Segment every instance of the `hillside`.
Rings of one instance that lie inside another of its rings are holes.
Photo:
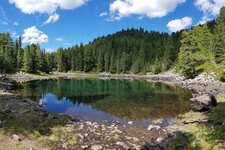
[[[225,68],[225,36],[225,29],[224,25],[225,21],[225,7],[223,7],[220,14],[216,20],[202,25],[198,25],[190,29],[171,34],[152,31],[146,31],[142,28],[138,29],[128,29],[109,35],[98,38],[86,45],[80,44],[65,49],[59,48],[56,52],[50,53],[46,53],[44,49],[43,51],[38,44],[33,44],[29,45],[24,48],[21,47],[21,38],[13,42],[8,32],[0,34],[0,72],[13,72],[21,70],[27,72],[34,73],[39,71],[44,72],[49,72],[54,71],[65,72],[69,71],[96,72],[125,73],[144,74],[148,72],[155,74],[166,71],[175,67],[177,72],[189,78],[192,78],[203,72],[211,73],[214,72],[221,81],[225,80],[224,70]]]

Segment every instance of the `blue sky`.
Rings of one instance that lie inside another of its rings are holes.
[[[221,7],[225,5],[225,0],[64,0],[62,3],[62,0],[1,0],[0,5],[0,32],[9,31],[11,35],[15,38],[19,35],[22,35],[24,45],[32,43],[40,43],[42,47],[49,50],[55,50],[59,47],[66,47],[81,43],[82,42],[85,44],[97,37],[113,33],[120,30],[130,28],[139,28],[141,27],[147,30],[153,30],[163,32],[179,31],[179,30],[193,26],[197,24],[201,21],[206,21],[215,18],[218,14]]]

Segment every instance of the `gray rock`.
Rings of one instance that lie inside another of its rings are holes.
[[[86,145],[82,145],[81,147],[82,149],[86,149],[90,146]]]
[[[65,149],[67,149],[68,148],[66,143],[63,143],[62,147]]]
[[[210,109],[212,107],[218,106],[217,105],[217,101],[214,95],[203,95],[192,99],[193,102],[194,100],[194,102],[193,106],[194,110],[199,111],[206,111]]]
[[[13,133],[12,138],[16,141],[21,141],[21,139],[18,135],[14,134]]]
[[[100,145],[94,145],[90,148],[93,150],[100,150],[104,148]]]
[[[149,125],[147,129],[147,130],[151,131],[153,129],[159,130],[160,128],[160,126],[156,125]]]
[[[128,149],[127,145],[123,142],[119,142],[119,141],[115,143],[120,146],[121,146],[126,149]]]
[[[157,138],[156,142],[160,143],[164,140],[162,139],[164,138],[160,137],[158,138]]]

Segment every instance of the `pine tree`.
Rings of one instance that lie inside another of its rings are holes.
[[[123,52],[121,60],[121,69],[123,73],[127,73],[128,70],[129,72],[129,55],[127,53]]]
[[[146,58],[145,52],[143,48],[141,48],[139,52],[139,63],[140,71],[144,71],[145,61],[145,56]]]
[[[57,51],[57,57],[58,61],[57,70],[59,72],[64,72],[65,71],[64,66],[64,62],[63,49],[61,48],[60,47]]]
[[[4,35],[3,33],[3,37],[4,41],[3,40],[4,48],[4,55],[3,59],[4,69],[5,72],[9,72],[13,71],[15,63],[14,60],[14,51],[13,47],[12,40],[8,32],[7,31]]]
[[[116,59],[114,53],[111,55],[110,62],[110,68],[109,69],[110,73],[114,73],[113,74],[117,72]]]
[[[103,72],[104,70],[104,55],[102,50],[100,51],[99,52],[98,57],[98,61],[97,68],[98,72]]]
[[[105,64],[104,69],[106,72],[109,72],[110,64],[110,53],[108,50],[105,54],[104,59]]]
[[[37,45],[36,52],[36,61],[37,65],[36,66],[38,71],[44,71],[44,67],[45,63],[44,61],[45,61],[44,55],[42,51],[43,50],[41,50],[39,45]]]
[[[218,64],[224,61],[225,61],[225,7],[222,7],[220,11],[220,14],[216,22],[214,38],[214,50],[216,64],[217,62]]]
[[[22,67],[23,60],[23,56],[21,55],[23,55],[22,48],[21,36],[20,36],[18,41],[15,43],[18,43],[17,56],[17,70],[20,70]]]
[[[23,69],[24,71],[29,73],[32,72],[32,68],[31,63],[32,65],[32,60],[30,56],[30,46],[26,46],[28,47],[25,47],[24,51],[23,62]]]

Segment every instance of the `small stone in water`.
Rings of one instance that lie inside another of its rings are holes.
[[[129,121],[128,124],[132,125],[133,123],[133,121]]]

